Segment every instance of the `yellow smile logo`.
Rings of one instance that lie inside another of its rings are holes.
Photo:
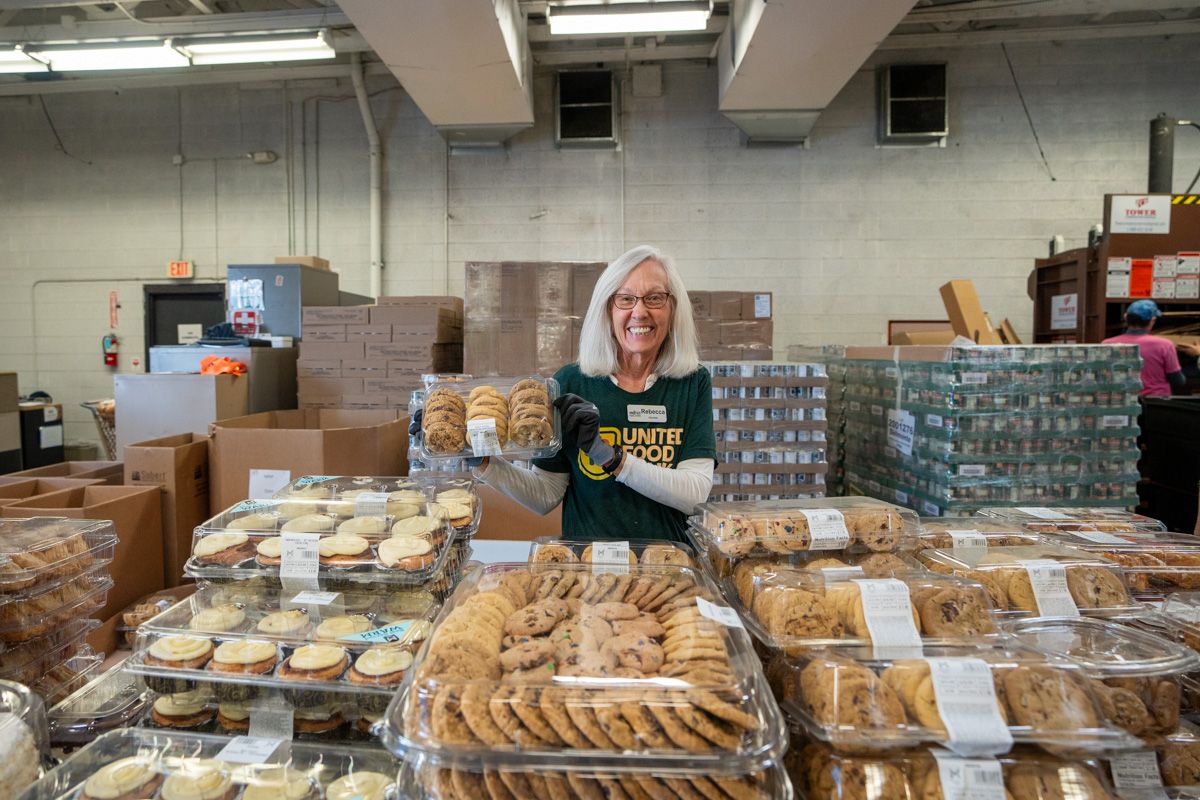
[[[612,477],[591,460],[581,449],[577,456],[578,465],[583,475],[593,480],[602,480]],[[619,429],[610,427],[604,427],[599,430],[599,437],[611,446],[616,446],[619,435]]]

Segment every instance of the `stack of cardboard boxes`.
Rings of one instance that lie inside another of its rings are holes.
[[[0,474],[16,471],[22,469],[22,439],[19,406],[18,378],[15,372],[0,373]]]
[[[715,361],[754,360],[773,360],[772,292],[702,291],[689,291],[701,349],[701,359]]]
[[[463,300],[452,296],[380,297],[375,306],[312,306],[304,308],[300,358],[297,364],[299,408],[407,408],[412,391],[421,388],[422,373],[463,371]]]
[[[466,306],[469,311],[465,329],[465,373],[482,376],[491,375],[552,374],[561,366],[577,359],[580,324],[586,313],[597,278],[607,265],[602,262],[467,262],[466,267]]]

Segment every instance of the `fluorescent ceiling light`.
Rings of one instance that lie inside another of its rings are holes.
[[[142,43],[89,43],[71,46],[48,46],[44,47],[30,46],[29,50],[35,57],[49,62],[51,70],[58,72],[81,71],[97,71],[183,67],[190,66],[187,57],[168,46],[166,42],[154,41]]]
[[[712,10],[712,2],[670,2],[659,0],[659,2],[633,3],[617,3],[601,5],[558,7],[550,7],[547,14],[551,35],[577,35],[623,33],[658,33],[705,30]]]
[[[209,65],[239,63],[257,63],[328,59],[336,57],[335,49],[329,44],[327,32],[272,36],[252,36],[181,40],[173,40],[175,49],[190,56],[192,65]]]
[[[47,65],[25,53],[20,47],[10,49],[0,49],[0,73],[24,73],[48,71]]]

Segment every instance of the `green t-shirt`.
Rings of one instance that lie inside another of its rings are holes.
[[[715,440],[713,431],[711,377],[703,366],[683,379],[658,378],[650,388],[640,393],[627,392],[616,385],[609,376],[585,377],[576,363],[561,368],[555,376],[562,393],[574,393],[595,404],[599,410],[601,438],[611,444],[619,444],[626,453],[655,465],[671,468],[688,459],[715,458]],[[563,536],[574,539],[664,539],[680,541],[685,539],[686,514],[647,498],[608,475],[580,451],[563,451],[550,458],[534,460],[535,465],[544,470],[571,475],[563,503]]]

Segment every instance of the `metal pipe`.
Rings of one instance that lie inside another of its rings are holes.
[[[1168,117],[1165,113],[1161,113],[1150,121],[1149,157],[1148,162],[1148,193],[1171,193],[1173,188],[1174,133],[1178,120]]]
[[[369,212],[370,240],[370,295],[377,298],[382,292],[382,272],[384,267],[382,256],[382,150],[379,136],[365,87],[361,59],[358,53],[353,53],[351,76],[369,144],[370,170],[370,208]]]

